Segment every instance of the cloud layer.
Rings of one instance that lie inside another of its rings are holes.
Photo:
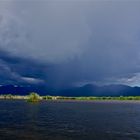
[[[5,56],[10,56],[10,58],[21,59],[22,63],[11,64],[9,59],[7,63],[2,58],[1,67],[5,68],[4,64],[9,69],[13,68],[14,73],[25,78],[18,78],[21,80],[33,82],[33,78],[36,78],[35,82],[46,82],[51,85],[59,87],[82,83],[95,83],[99,84],[118,83],[122,83],[132,85],[135,83],[139,84],[139,76],[136,79],[136,76],[140,71],[140,24],[140,2],[136,1],[123,2],[109,1],[78,1],[80,0],[72,1],[68,0],[64,1],[60,0],[42,1],[18,1],[14,0],[12,1],[0,2],[0,49],[5,52]],[[131,78],[132,78],[131,83],[126,81]],[[25,68],[29,65],[29,69]],[[9,72],[12,76],[12,72]],[[32,63],[27,63],[29,61]]]
[[[27,2],[21,1],[19,2],[15,1],[11,4],[11,8],[7,12],[7,17],[4,15],[2,22],[2,29],[4,33],[3,38],[3,48],[7,50],[14,55],[22,55],[22,57],[31,58],[44,62],[57,63],[62,62],[73,59],[73,57],[77,57],[81,55],[85,48],[84,44],[88,41],[90,35],[90,31],[87,25],[81,12],[81,8],[78,8],[78,2],[75,6],[75,3],[66,1],[66,2],[45,1],[37,2],[39,1],[33,2]]]

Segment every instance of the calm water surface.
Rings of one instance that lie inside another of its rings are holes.
[[[82,140],[140,140],[140,102],[135,102],[111,101],[101,102],[95,101],[97,102],[77,101],[46,101],[35,104],[24,102],[26,101],[20,101],[0,100],[0,140],[16,140],[14,139],[23,140]]]

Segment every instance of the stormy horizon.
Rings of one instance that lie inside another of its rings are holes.
[[[140,0],[0,0],[0,140],[92,140],[140,140]]]
[[[124,2],[126,1],[93,1],[89,0],[85,1],[56,0],[40,1],[26,1],[8,0],[6,1],[0,1],[0,85],[46,85],[47,87],[60,88],[76,86],[83,86],[89,84],[98,85],[98,86],[115,84],[120,85],[127,85],[133,87],[140,86],[140,25],[140,2],[136,1],[132,2],[133,1]]]

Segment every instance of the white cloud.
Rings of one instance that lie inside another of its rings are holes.
[[[39,78],[27,77],[21,77],[20,79],[24,81],[25,82],[26,82],[30,84],[39,84],[44,83],[44,80],[38,79]]]
[[[140,86],[140,73],[134,73],[133,75],[128,78],[125,77],[118,80],[118,83],[121,83],[132,86]]]

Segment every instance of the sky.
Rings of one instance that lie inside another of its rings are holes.
[[[140,86],[140,9],[140,1],[134,0],[135,1],[127,0],[118,1],[114,0],[1,0],[0,3],[0,85],[6,84],[31,85],[29,84],[38,85],[44,84],[51,87],[60,88],[70,86],[79,86],[91,83],[92,84],[102,85],[111,84],[124,84],[132,86]]]

